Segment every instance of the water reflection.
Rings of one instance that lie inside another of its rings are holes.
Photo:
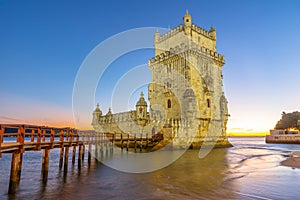
[[[7,196],[7,191],[8,183],[11,155],[5,154],[0,160],[0,199],[167,199],[288,199],[297,199],[300,195],[299,186],[300,170],[282,166],[279,163],[287,157],[292,150],[300,150],[300,146],[290,145],[275,145],[265,144],[263,139],[244,139],[242,140],[231,140],[235,147],[226,149],[215,149],[207,156],[203,159],[199,159],[197,150],[189,150],[175,162],[167,167],[150,173],[138,174],[133,174],[117,171],[104,165],[92,158],[89,165],[88,160],[87,151],[85,160],[79,168],[76,161],[72,167],[71,155],[69,159],[68,173],[65,176],[63,170],[59,170],[59,150],[51,149],[50,158],[48,180],[44,183],[41,175],[41,153],[37,152],[28,152],[24,153],[22,174],[19,188],[16,195]],[[105,152],[103,157],[110,158],[110,154]],[[122,153],[126,156],[126,150]]]

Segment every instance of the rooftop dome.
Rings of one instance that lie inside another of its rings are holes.
[[[109,108],[108,113],[105,115],[112,115],[111,108]]]
[[[136,106],[147,106],[147,102],[145,101],[143,92],[141,92],[140,97],[137,103],[136,102]]]
[[[97,104],[96,109],[95,108],[94,113],[101,113],[102,115],[102,112],[99,107],[99,104]]]

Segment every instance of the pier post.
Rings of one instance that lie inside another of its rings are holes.
[[[129,148],[129,140],[130,142],[129,138],[129,134],[127,134],[127,144],[126,149],[128,152]]]
[[[32,129],[31,133],[32,131],[31,136],[31,142],[34,142],[35,129]]]
[[[82,163],[84,161],[85,151],[85,145],[82,145]]]
[[[134,148],[136,152],[137,146],[136,133],[134,136]]]
[[[24,149],[25,133],[25,127],[23,124],[22,126],[18,128],[18,132],[17,141],[18,142],[21,144],[19,147],[20,152],[23,153],[24,153],[25,149]]]
[[[120,140],[121,146],[122,151],[123,149],[123,134],[121,132],[121,142]]]
[[[64,150],[64,143],[63,145],[64,141],[64,130],[61,130],[60,133],[60,143],[61,141],[60,153],[59,168],[61,169],[63,164],[63,160]]]
[[[143,141],[142,134],[140,134],[140,153],[142,151]]]
[[[80,168],[82,161],[83,155],[84,145],[79,145],[79,150],[78,154],[79,152],[78,159],[78,165]]]
[[[73,146],[72,157],[72,165],[76,164],[75,163],[76,150],[76,146]]]
[[[2,157],[1,146],[1,145],[3,142],[4,132],[4,128],[1,127],[1,124],[0,126],[0,159]]]
[[[148,148],[149,141],[148,134],[146,134],[146,144],[145,148]]]
[[[40,126],[38,129],[37,142],[36,149],[37,151],[41,150],[41,137],[42,131]]]
[[[51,144],[50,145],[50,149],[52,149],[54,144],[54,140],[55,132],[53,128],[52,128],[50,132],[50,140]]]
[[[100,151],[101,159],[103,159],[103,154],[104,156],[103,151],[103,145],[105,144],[102,143],[98,145],[100,145]]]
[[[50,149],[49,148],[45,148],[43,152],[42,163],[42,170],[41,170],[44,183],[46,181],[47,181],[48,176],[49,160]]]
[[[66,174],[68,170],[68,164],[69,150],[69,146],[67,146],[65,147],[64,160],[64,173]]]
[[[71,143],[71,136],[70,132],[72,131],[68,130],[67,131],[67,142],[69,143],[65,148],[64,164],[64,173],[66,174],[68,170],[68,163],[69,151],[69,147]]]
[[[8,192],[9,194],[13,194],[15,193],[20,181],[21,174],[22,162],[22,154],[20,150],[13,152],[12,155],[11,168],[10,175],[10,179]]]
[[[89,144],[88,151],[88,164],[92,163],[91,162],[91,144]]]
[[[93,144],[95,145],[95,153],[94,156],[95,154],[95,159],[98,160],[98,147],[97,143]]]
[[[42,142],[45,142],[46,130],[43,130],[42,137]]]

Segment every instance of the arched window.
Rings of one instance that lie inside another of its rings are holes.
[[[207,106],[209,109],[210,105],[210,99],[207,99]]]
[[[169,98],[167,104],[168,108],[171,108],[171,100]]]

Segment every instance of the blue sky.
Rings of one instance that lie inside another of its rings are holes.
[[[116,34],[130,29],[142,27],[155,27],[172,28],[180,24],[187,8],[193,18],[194,23],[206,29],[213,25],[217,31],[217,51],[225,56],[226,63],[223,68],[224,78],[224,90],[229,102],[229,111],[231,115],[228,125],[229,131],[266,131],[274,126],[279,118],[282,111],[290,111],[299,110],[299,101],[300,97],[298,77],[300,73],[299,65],[300,61],[300,1],[269,0],[187,1],[60,1],[29,1],[0,0],[0,121],[14,123],[32,123],[72,125],[72,91],[77,72],[86,57],[99,43]],[[109,104],[106,98],[116,79],[132,67],[147,63],[147,60],[153,56],[153,51],[148,50],[141,52],[134,52],[124,56],[114,62],[104,78],[105,88],[101,83],[96,94],[96,100],[100,102],[103,112],[107,112]]]

